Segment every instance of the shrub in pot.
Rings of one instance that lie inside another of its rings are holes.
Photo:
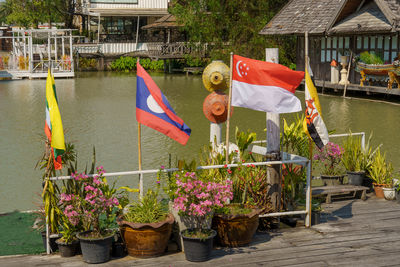
[[[223,246],[235,247],[248,245],[251,241],[259,225],[259,215],[270,203],[267,194],[267,175],[265,167],[256,166],[250,163],[245,165],[242,161],[236,169],[226,171],[231,174],[231,178],[233,182],[233,200],[231,204],[226,204],[222,207],[217,209],[213,219],[213,228],[217,230],[218,242]],[[249,155],[243,151],[241,155],[241,160],[250,159]],[[263,210],[257,208],[261,206]]]
[[[243,246],[247,245],[251,242],[259,224],[259,216],[260,210],[251,207],[251,206],[235,203],[226,205],[222,208],[217,209],[214,215],[213,222],[213,228],[217,231],[218,241],[222,246],[235,247]]]
[[[389,187],[392,182],[393,168],[391,163],[386,161],[386,153],[381,153],[380,149],[377,149],[372,160],[371,166],[369,168],[368,172],[370,177],[374,182],[373,184],[376,196],[379,198],[384,198],[383,187]]]
[[[349,184],[361,186],[363,184],[366,171],[369,167],[371,163],[372,157],[371,149],[369,145],[371,137],[371,135],[364,149],[362,147],[361,142],[361,138],[357,136],[352,135],[350,131],[350,134],[345,140],[343,144],[344,152],[341,160],[343,164],[347,171],[348,178]]]
[[[174,208],[179,211],[179,215],[189,217],[196,224],[195,228],[185,230],[181,232],[184,248],[185,257],[189,261],[199,262],[206,261],[210,258],[213,245],[213,239],[217,233],[214,230],[206,228],[206,219],[210,217],[215,207],[222,207],[225,202],[232,198],[232,184],[229,180],[223,183],[218,183],[209,181],[205,182],[197,178],[196,173],[192,172],[184,172],[176,178],[176,186],[177,184],[176,196],[174,200]]]
[[[323,148],[318,150],[314,156],[314,160],[316,160],[322,168],[321,173],[321,178],[325,185],[331,186],[335,185],[339,185],[343,183],[343,171],[341,167],[341,160],[343,155],[344,149],[337,144],[330,142],[328,142]]]
[[[97,168],[97,175],[90,177],[84,173],[72,175],[79,188],[81,189],[79,194],[66,194],[60,199],[65,208],[63,213],[68,213],[68,219],[73,224],[78,222],[82,224],[85,231],[77,234],[80,244],[84,261],[88,263],[100,263],[109,261],[112,242],[115,233],[109,229],[111,224],[115,222],[118,210],[119,201],[115,195],[116,191],[113,186],[109,186],[103,175],[105,172],[102,166]]]
[[[117,221],[120,227],[121,234],[126,243],[128,254],[132,256],[140,257],[157,256],[163,254],[168,244],[174,220],[173,216],[168,211],[168,203],[158,200],[158,190],[155,192],[151,190],[148,190],[145,196],[138,201],[128,205],[125,209],[127,210]]]
[[[322,210],[321,201],[317,199],[313,198],[312,197],[311,208],[311,225],[315,225],[320,223],[320,219]],[[306,199],[302,198],[297,201],[297,208],[304,210],[306,209]]]
[[[71,257],[76,255],[78,251],[79,247],[79,242],[77,238],[76,237],[76,232],[78,228],[78,220],[73,220],[73,224],[68,218],[70,215],[69,211],[66,208],[66,212],[63,217],[63,230],[61,231],[62,237],[56,240],[60,253],[61,257]]]

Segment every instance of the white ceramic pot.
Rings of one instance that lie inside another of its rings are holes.
[[[395,189],[393,188],[383,188],[384,196],[386,200],[394,200],[396,196],[395,193]]]

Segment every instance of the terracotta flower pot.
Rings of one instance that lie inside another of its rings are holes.
[[[172,214],[169,214],[165,220],[161,222],[155,223],[133,223],[121,220],[117,221],[120,226],[121,233],[125,241],[129,256],[142,257],[148,257],[161,255],[165,252],[172,229],[172,225],[174,221]]]
[[[219,214],[215,214],[213,220],[213,228],[216,229],[219,243],[223,246],[233,247],[244,246],[249,244],[252,240],[253,236],[257,229],[259,222],[259,210],[254,210],[248,214],[233,215]]]
[[[379,198],[384,198],[383,188],[388,185],[384,184],[379,184],[373,183],[373,185],[376,197]]]

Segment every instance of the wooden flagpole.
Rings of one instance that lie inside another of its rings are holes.
[[[309,223],[308,221],[308,226],[311,226],[312,202],[312,157],[313,152],[312,141],[311,137],[308,137],[309,141],[309,146],[310,174],[310,182],[309,189],[310,187],[309,194],[309,203],[307,203],[308,209],[308,217]],[[308,31],[306,31],[305,34],[305,72],[306,70],[308,71],[309,62],[308,53]]]
[[[231,52],[230,55],[230,81],[229,85],[228,102],[228,109],[226,125],[226,164],[229,164],[229,135],[230,121],[231,111],[230,113],[231,107],[232,90],[232,86],[233,64],[233,52]]]
[[[138,163],[139,165],[138,168],[140,172],[142,169],[142,165],[141,148],[141,124],[142,123],[138,122]],[[139,175],[139,190],[140,198],[144,197],[143,196],[143,175],[141,172]],[[137,61],[137,66],[139,63],[140,59],[138,56]]]

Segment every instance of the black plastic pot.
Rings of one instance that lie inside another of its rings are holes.
[[[363,183],[365,175],[365,172],[352,172],[348,171],[347,173],[348,177],[348,183],[351,185],[361,186]]]
[[[187,230],[181,232],[182,237],[184,246],[184,251],[186,259],[187,260],[193,262],[203,262],[209,260],[211,256],[211,252],[213,248],[213,238],[217,235],[216,231],[212,230],[209,230],[212,232],[210,236],[208,238],[204,239],[188,237],[183,233]],[[187,231],[192,231],[196,229],[190,229]]]
[[[320,211],[312,211],[311,216],[311,225],[315,225],[320,224]]]
[[[400,190],[398,190],[397,187],[395,191],[396,199],[397,203],[400,203]]]
[[[61,242],[59,238],[56,242],[58,246],[60,253],[61,257],[72,257],[76,255],[78,251],[79,243],[79,241],[78,240],[74,240],[73,242],[68,244],[68,243]]]
[[[111,252],[112,241],[114,238],[114,234],[109,234],[111,235],[101,238],[86,238],[84,234],[80,232],[77,236],[80,242],[82,252],[83,260],[88,263],[101,263],[109,261]]]
[[[56,244],[56,240],[60,238],[62,236],[59,234],[50,234],[49,240],[50,248],[50,252],[56,252],[58,249],[58,245]],[[44,231],[42,231],[41,234],[43,242],[44,249],[47,250],[46,241],[46,232]]]

